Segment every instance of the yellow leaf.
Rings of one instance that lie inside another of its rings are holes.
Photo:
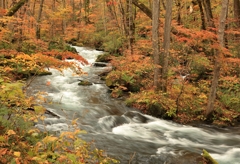
[[[45,113],[45,109],[46,110],[44,107],[40,106],[34,106],[34,110],[37,114],[41,114]]]
[[[37,129],[30,129],[27,133],[31,134],[34,133],[39,132],[39,130]]]
[[[11,136],[9,135],[15,135],[16,133],[12,130],[8,130],[7,135]]]
[[[19,157],[21,156],[21,153],[19,152],[14,152],[14,154],[13,152],[14,156]]]
[[[47,136],[42,140],[44,143],[48,143],[56,141],[58,138],[56,137],[51,136]]]
[[[74,120],[73,119],[71,124],[73,125],[77,125],[77,122],[78,118]]]

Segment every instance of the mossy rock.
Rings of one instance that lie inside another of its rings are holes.
[[[104,55],[99,55],[96,60],[96,62],[107,62],[111,61],[111,55],[107,53],[102,54]]]
[[[79,80],[81,81],[77,84],[83,86],[88,86],[92,85],[92,83],[88,81]]]
[[[64,49],[64,51],[69,51],[74,53],[78,53],[77,52],[76,48],[69,46],[71,45],[66,45]]]
[[[39,76],[52,75],[52,72],[47,71],[43,71],[38,73]]]
[[[158,103],[153,103],[155,104],[151,104],[148,106],[148,110],[147,114],[154,116],[154,117],[163,118],[163,116],[167,115],[166,114],[166,110]]]
[[[107,67],[108,64],[103,62],[94,62],[92,65],[96,67]]]

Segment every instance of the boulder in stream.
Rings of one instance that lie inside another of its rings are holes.
[[[81,81],[77,84],[83,86],[88,86],[92,85],[92,83],[88,81],[83,80],[79,80]]]

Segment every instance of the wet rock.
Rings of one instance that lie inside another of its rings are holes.
[[[88,86],[92,85],[92,83],[88,81],[83,80],[79,80],[81,81],[77,84],[83,86]]]
[[[168,116],[166,112],[168,111],[162,107],[159,103],[153,103],[155,104],[150,104],[149,107],[148,112],[147,114],[160,118],[168,119],[172,119],[172,118]]]
[[[96,60],[96,62],[107,62],[111,61],[110,55],[111,57],[111,55],[107,53],[106,53],[102,55],[99,55]]]
[[[108,65],[108,63],[100,62],[94,62],[92,65],[96,67],[107,67]]]
[[[148,122],[149,118],[148,118],[142,114],[138,112],[133,111],[129,111],[125,113],[124,112],[124,116],[125,116],[129,118],[134,122],[139,123],[144,123]]]

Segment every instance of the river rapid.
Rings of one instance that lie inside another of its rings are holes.
[[[177,124],[173,122],[152,117],[148,115],[142,114],[134,109],[126,107],[122,101],[111,98],[108,92],[109,88],[100,79],[98,74],[112,68],[111,66],[103,67],[94,67],[93,64],[98,55],[102,55],[102,52],[82,47],[75,47],[81,56],[88,60],[89,64],[85,65],[78,63],[87,74],[80,76],[73,76],[73,72],[69,69],[64,70],[63,74],[56,70],[50,69],[52,75],[38,77],[32,81],[28,89],[28,93],[35,95],[39,92],[45,92],[44,96],[47,102],[43,104],[45,108],[57,116],[47,115],[44,122],[40,122],[35,126],[41,129],[56,132],[71,130],[69,123],[74,119],[78,119],[78,124],[79,128],[87,131],[87,134],[82,134],[78,136],[87,141],[93,141],[97,148],[106,150],[106,154],[119,160],[124,164],[130,163],[135,164],[197,164],[201,157],[202,149],[206,149],[211,155],[215,159],[221,164],[240,164],[240,131],[238,128],[226,129],[220,129],[212,127],[204,126],[195,127]],[[79,80],[86,80],[93,83],[93,85],[87,86],[78,86]]]

